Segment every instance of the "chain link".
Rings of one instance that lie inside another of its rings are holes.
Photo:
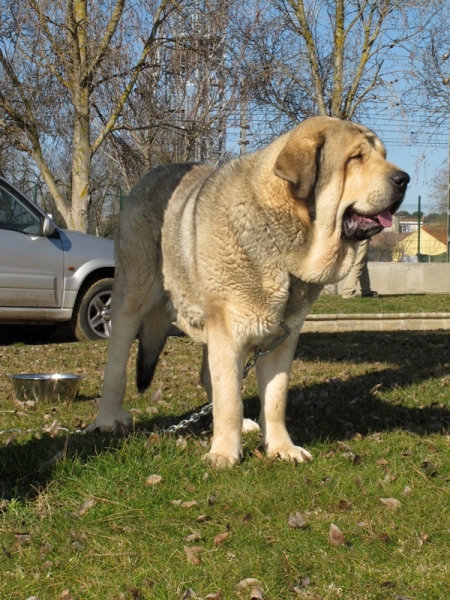
[[[245,379],[252,368],[255,367],[259,359],[273,351],[290,335],[290,329],[282,320],[280,324],[284,332],[281,336],[272,341],[263,351],[259,345],[253,355],[246,363],[243,370],[243,379]],[[205,405],[198,411],[194,413],[188,418],[182,420],[178,423],[161,430],[159,433],[165,435],[175,433],[192,425],[197,423],[203,417],[211,414],[214,404],[210,403]],[[78,429],[71,431],[66,427],[61,426],[53,427],[53,425],[47,428],[22,430],[18,429],[10,429],[0,430],[0,435],[16,433],[18,435],[33,433],[48,433],[56,431],[64,431],[70,434],[78,434],[85,433],[85,431]]]

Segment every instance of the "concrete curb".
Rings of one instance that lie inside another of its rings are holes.
[[[353,314],[313,314],[307,316],[302,328],[302,332],[334,332],[357,331],[377,331],[416,330],[420,331],[441,329],[450,330],[450,313],[379,313],[373,314],[355,313]]]

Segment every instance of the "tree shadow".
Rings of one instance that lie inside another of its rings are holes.
[[[444,331],[430,332],[386,332],[310,333],[301,334],[295,357],[305,371],[305,385],[292,385],[288,395],[287,426],[294,442],[300,445],[312,445],[317,442],[343,440],[358,434],[365,435],[399,429],[421,435],[448,433],[450,426],[450,411],[445,399],[445,378],[450,375],[450,336]],[[0,447],[0,497],[27,499],[32,498],[52,480],[54,465],[59,458],[76,459],[84,462],[101,453],[119,451],[126,436],[95,432],[91,433],[52,436],[48,433],[20,444],[13,442]],[[409,386],[416,386],[433,378],[442,385],[442,398],[439,393],[432,401],[414,402],[410,407],[405,400]],[[189,417],[199,409],[184,414],[138,420],[135,435],[147,435],[151,432],[160,431]],[[308,365],[317,362],[343,367],[338,376],[333,376],[319,382],[308,382]],[[199,421],[179,433],[202,436],[211,429],[211,417],[202,417]],[[257,419],[259,411],[259,398],[244,396],[244,412],[246,417]],[[349,372],[351,365],[362,366],[367,362],[369,367],[355,376]],[[390,391],[391,401],[383,400],[382,393]]]

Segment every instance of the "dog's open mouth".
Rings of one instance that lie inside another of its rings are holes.
[[[380,213],[371,217],[369,216],[362,215],[350,208],[345,212],[343,222],[343,237],[350,240],[360,240],[367,239],[380,232],[385,228],[392,226],[392,207],[384,210]]]

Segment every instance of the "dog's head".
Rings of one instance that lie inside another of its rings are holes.
[[[307,205],[312,221],[327,229],[329,235],[339,234],[343,239],[355,241],[369,238],[392,224],[392,216],[398,209],[403,199],[410,178],[408,174],[386,160],[386,152],[379,138],[370,130],[363,126],[350,122],[328,117],[314,117],[303,122],[287,136],[285,145],[277,157],[274,168],[275,174],[290,184],[294,198]]]

